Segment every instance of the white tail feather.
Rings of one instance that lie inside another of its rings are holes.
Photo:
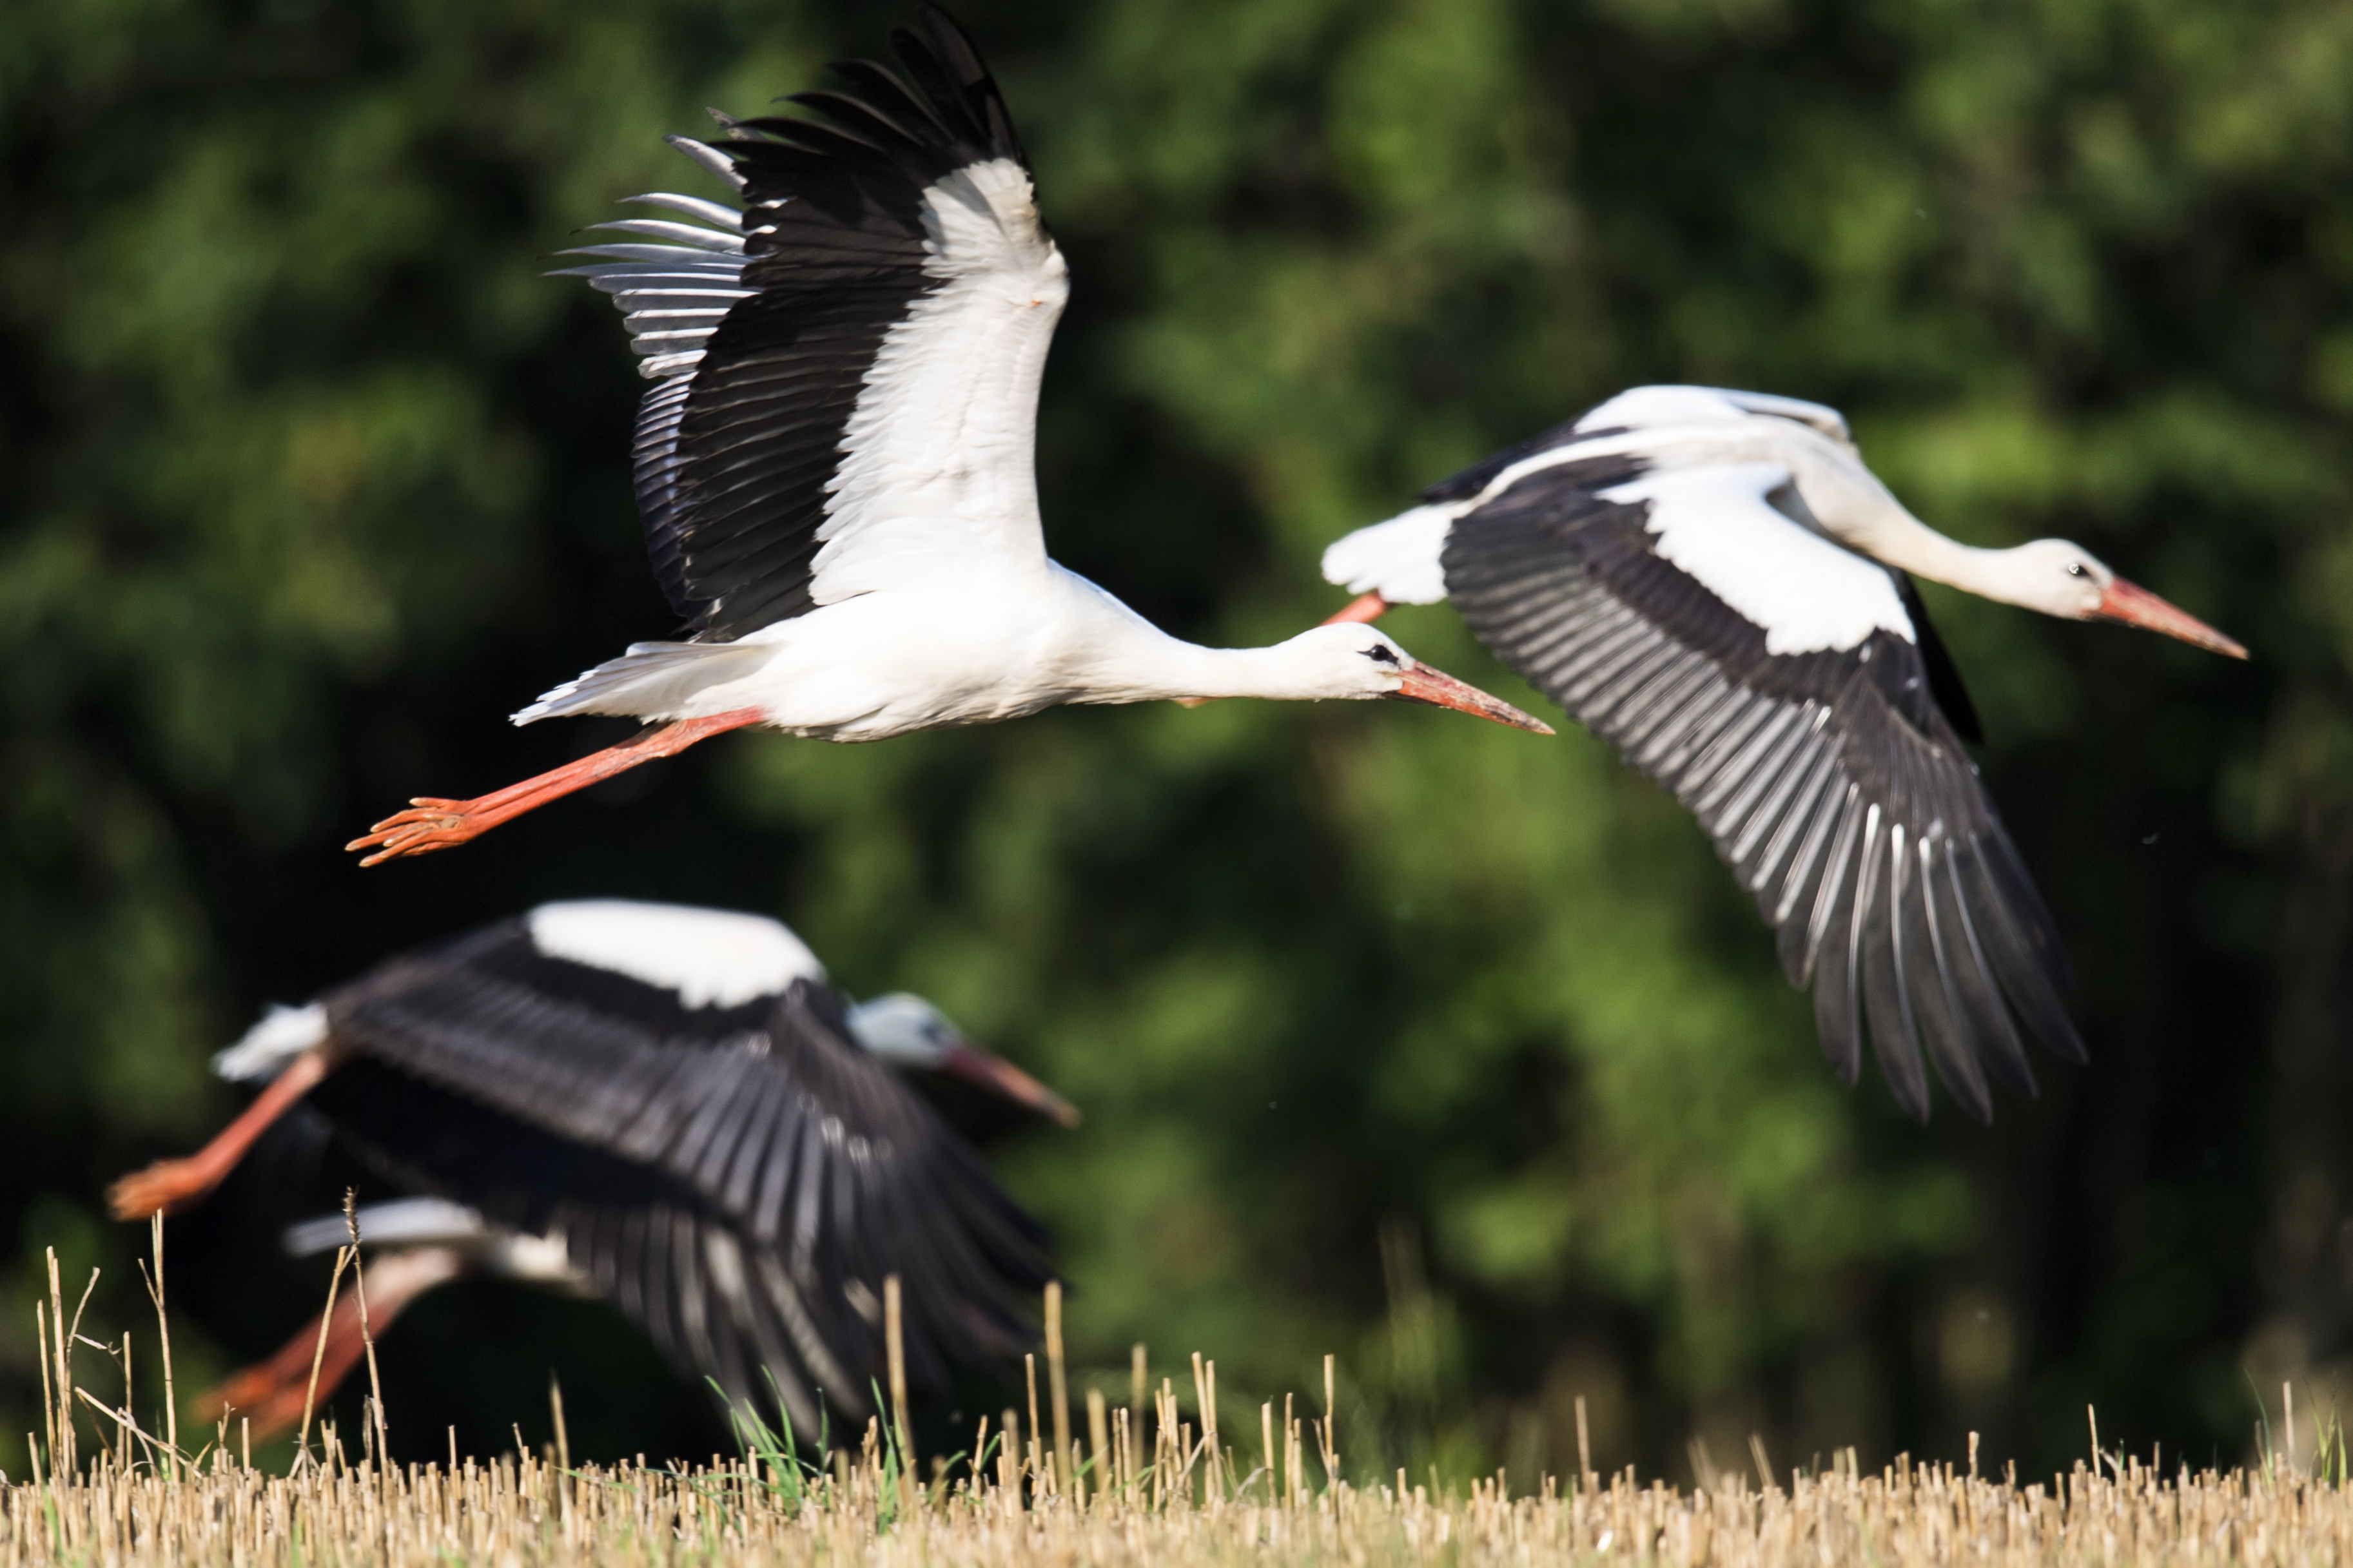
[[[536,701],[511,717],[517,726],[550,717],[589,714],[624,715],[660,721],[690,716],[683,710],[698,692],[741,679],[775,650],[767,646],[734,644],[643,643],[631,645],[625,655],[597,666],[543,694]]]
[[[1433,604],[1447,598],[1440,556],[1453,521],[1464,508],[1459,504],[1418,507],[1389,520],[1357,530],[1329,545],[1321,563],[1325,580],[1355,593],[1377,591],[1391,604]]]

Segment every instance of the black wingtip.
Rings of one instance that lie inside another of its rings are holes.
[[[2073,1020],[2061,1014],[2058,1022],[2064,1026],[2063,1032],[2037,1035],[2044,1047],[2063,1060],[2080,1067],[2089,1065],[2092,1059],[2086,1045],[2073,1026]]]
[[[1911,1121],[1924,1128],[1931,1123],[1931,1103],[1924,1083],[1915,1086],[1884,1070],[1887,1063],[1882,1058],[1883,1075],[1897,1105]]]
[[[987,72],[968,33],[945,7],[927,2],[917,6],[916,20],[929,38],[934,52],[955,68],[958,78],[969,83],[987,79]]]
[[[994,156],[1009,157],[1028,167],[1027,155],[993,76],[966,31],[945,8],[927,2],[917,8],[917,20],[923,37],[903,28],[893,31],[892,47],[917,80],[934,97],[944,117],[952,113],[966,121],[972,140]]]

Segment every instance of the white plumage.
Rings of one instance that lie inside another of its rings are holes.
[[[1446,589],[1441,560],[1444,544],[1453,522],[1465,508],[1459,504],[1419,505],[1394,518],[1356,531],[1329,545],[1321,561],[1324,577],[1355,594],[1377,593],[1388,604],[1428,605],[1445,600]]]
[[[765,917],[720,910],[613,900],[552,902],[536,907],[524,917],[525,931],[535,948],[545,955],[596,967],[669,990],[688,1009],[731,1008],[766,994],[780,994],[797,979],[825,980],[825,970],[816,956],[784,923]]]
[[[593,1282],[570,1258],[562,1237],[520,1233],[491,1225],[474,1208],[435,1197],[407,1197],[358,1206],[353,1215],[362,1243],[366,1247],[446,1247],[461,1255],[473,1272],[556,1287],[572,1293],[593,1294]],[[297,1258],[330,1252],[349,1244],[353,1225],[337,1213],[296,1223],[283,1233],[283,1250]]]
[[[1683,570],[1736,613],[1766,631],[1766,651],[1777,655],[1853,648],[1877,629],[1916,641],[1893,577],[1883,568],[1802,526],[1772,503],[1786,494],[1792,508],[1801,508],[1789,468],[1772,463],[1728,463],[1711,467],[1662,469],[1596,492],[1601,500],[1622,505],[1647,504],[1646,531],[1654,536],[1656,554]]]
[[[314,1004],[297,1008],[273,1004],[237,1042],[216,1054],[211,1064],[216,1075],[229,1082],[263,1082],[276,1076],[290,1061],[324,1042],[328,1026],[323,1008]]]

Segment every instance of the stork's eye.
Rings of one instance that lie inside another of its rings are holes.
[[[2068,564],[2066,568],[2067,574],[2075,578],[2084,578],[2089,576],[2088,570],[2084,564],[2079,562],[2074,562]]]
[[[1395,668],[1398,663],[1398,657],[1394,650],[1386,645],[1376,645],[1366,650],[1366,657]]]

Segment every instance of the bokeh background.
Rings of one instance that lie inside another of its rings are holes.
[[[2285,1378],[2324,1415],[2353,1348],[2346,998],[2353,935],[2353,12],[2337,0],[966,0],[965,16],[1006,85],[1077,284],[1044,390],[1039,477],[1055,552],[1184,636],[1271,641],[1338,604],[1313,569],[1322,544],[1475,458],[1643,380],[1755,386],[1841,405],[1877,468],[1924,519],[1973,543],[2064,533],[2250,645],[2250,664],[1926,591],[1988,721],[1983,768],[2073,948],[2089,1068],[2043,1062],[2042,1099],[1914,1127],[1874,1081],[1839,1087],[1749,906],[1683,813],[1581,733],[1549,741],[1389,704],[1085,710],[858,749],[737,735],[526,819],[465,852],[361,873],[338,845],[410,794],[473,794],[618,738],[596,721],[510,729],[506,711],[670,618],[643,568],[624,458],[638,382],[613,312],[549,258],[633,191],[719,193],[656,139],[818,83],[826,58],[883,51],[892,6],[775,0],[59,0],[0,8],[0,1415],[33,1424],[32,1300],[54,1246],[70,1294],[101,1267],[85,1331],[104,1339],[142,1321],[135,1232],[101,1218],[107,1180],[206,1135],[237,1104],[204,1065],[269,1000],[297,1000],[397,949],[557,896],[608,894],[733,904],[789,918],[856,993],[910,986],[1084,1104],[1085,1126],[1000,1140],[999,1168],[1060,1237],[1077,1360],[1124,1389],[1129,1343],[1148,1342],[1156,1374],[1208,1352],[1238,1410],[1342,1364],[1342,1441],[1356,1467],[1569,1468],[1582,1394],[1599,1465],[1742,1463],[1753,1431],[1780,1465],[1965,1451],[2048,1468],[2104,1440],[2199,1460],[2242,1458]],[[480,1284],[420,1306],[383,1347],[395,1447],[414,1456],[543,1439],[549,1373],[564,1377],[576,1451],[708,1452],[712,1419],[604,1309]],[[252,1178],[172,1231],[182,1391],[271,1347],[316,1306],[326,1269],[275,1259]],[[1391,621],[1418,654],[1522,701],[1536,702],[1439,607]]]

